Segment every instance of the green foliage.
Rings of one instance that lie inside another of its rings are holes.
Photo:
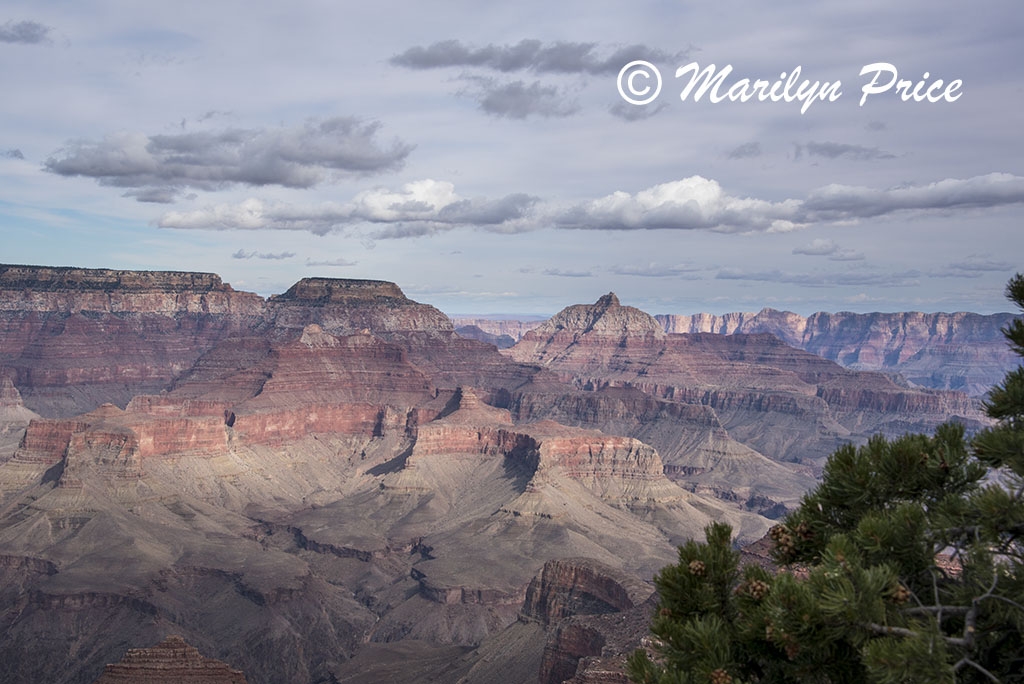
[[[996,423],[966,442],[962,425],[942,424],[933,435],[906,435],[890,441],[878,435],[862,447],[844,446],[830,456],[821,482],[783,522],[771,530],[774,558],[784,569],[776,575],[754,564],[741,568],[728,525],[715,523],[706,528],[704,543],[691,541],[679,548],[679,564],[664,568],[655,579],[661,602],[650,628],[654,637],[651,653],[639,649],[627,661],[631,679],[649,684],[776,682],[1024,682],[1024,367],[1011,372],[989,393],[984,409]],[[1018,318],[1003,331],[1013,349],[1024,357],[1024,323]],[[1017,275],[1007,287],[1007,295],[1024,311],[1024,276]]]

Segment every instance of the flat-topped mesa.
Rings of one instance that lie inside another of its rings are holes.
[[[247,684],[243,672],[231,668],[223,662],[202,656],[197,649],[187,644],[180,636],[173,635],[151,648],[129,649],[120,662],[107,665],[104,672],[94,684],[181,684],[186,682],[190,684]]]
[[[263,298],[253,293],[236,291],[216,274],[184,271],[147,271],[18,265],[0,265],[0,302],[0,310],[75,313],[82,311],[102,311],[114,313],[149,313],[172,314],[184,312],[259,316],[263,309]]]
[[[406,297],[400,288],[393,282],[377,280],[318,278],[303,278],[282,294],[272,296],[268,301],[268,315],[279,328],[303,328],[310,324],[318,324],[330,333],[354,333],[365,329],[373,333],[432,332],[442,331],[451,335],[454,329],[449,319],[434,307],[419,303]]]
[[[304,278],[296,283],[283,294],[272,296],[273,301],[300,301],[308,305],[323,305],[340,302],[352,305],[361,302],[388,305],[416,304],[406,297],[398,285],[392,282],[379,280],[312,277]]]
[[[567,307],[546,322],[524,335],[524,340],[531,336],[544,337],[562,332],[567,332],[579,334],[591,333],[602,336],[640,336],[648,334],[658,338],[666,336],[662,328],[655,318],[635,307],[621,305],[617,296],[611,292],[599,298],[593,305],[574,305]]]

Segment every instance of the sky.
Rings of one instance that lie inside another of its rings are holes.
[[[0,16],[0,263],[216,272],[237,289],[278,294],[304,276],[395,280],[408,296],[452,314],[520,313],[546,315],[614,290],[623,302],[654,313],[756,311],[765,306],[793,311],[1007,311],[1003,290],[1024,256],[1024,14],[1018,1],[892,1],[548,2],[214,2],[144,3],[119,0],[38,3],[7,0]],[[904,100],[883,69],[873,92],[860,101],[875,72],[861,69],[881,62],[939,102]],[[685,90],[691,74],[709,68],[721,76],[718,94]],[[652,66],[660,72],[662,88],[649,104],[631,104],[655,93]],[[795,99],[796,92],[831,93],[833,98]],[[786,99],[781,85],[800,67]]]

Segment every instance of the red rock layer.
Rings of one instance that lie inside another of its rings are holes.
[[[188,645],[180,636],[172,635],[153,647],[129,650],[119,663],[106,665],[104,672],[95,684],[246,684],[245,676],[241,671],[232,669],[223,662],[202,656],[197,649]]]

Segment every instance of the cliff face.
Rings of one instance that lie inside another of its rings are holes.
[[[717,316],[707,314],[685,315],[661,315],[656,317],[667,333],[770,333],[792,346],[806,350],[850,368],[897,372],[915,384],[930,388],[960,390],[976,396],[983,394],[1019,361],[1007,346],[1000,330],[1014,318],[1012,314],[936,313],[907,312],[858,314],[847,312],[834,313],[820,312],[806,318],[790,312],[764,309],[757,313],[733,313]]]
[[[173,314],[188,313],[250,315],[260,316],[263,310],[263,299],[252,293],[235,291],[215,274],[171,271],[135,271],[54,267],[0,265],[0,311],[30,311],[72,314],[82,311],[116,313],[146,313]]]

